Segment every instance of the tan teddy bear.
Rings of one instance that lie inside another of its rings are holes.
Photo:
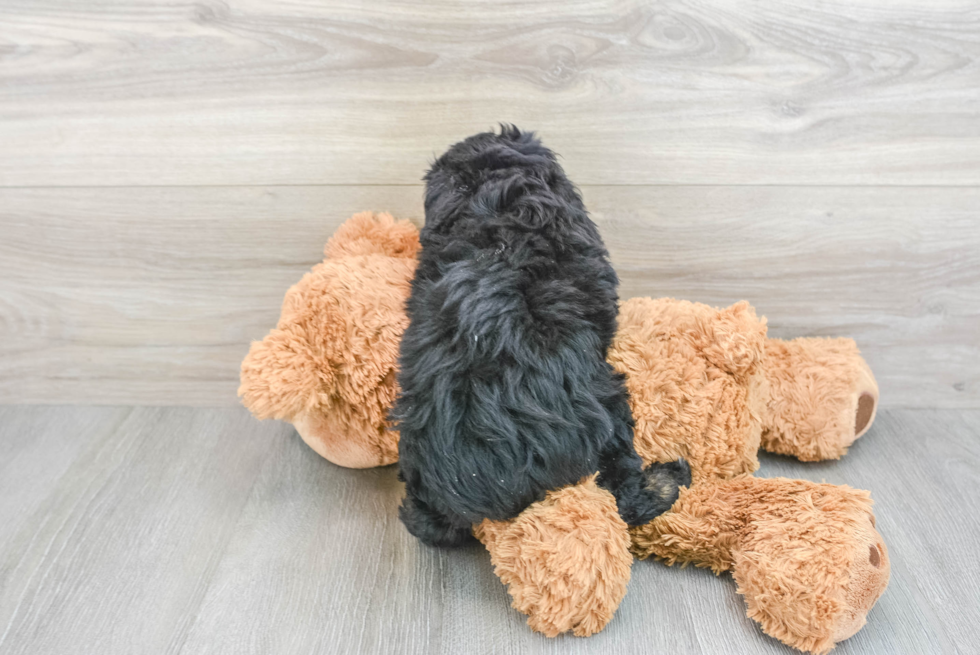
[[[629,530],[616,511],[615,498],[590,478],[551,493],[510,522],[482,521],[473,531],[488,549],[496,572],[532,628],[551,637],[567,630],[584,637],[607,625],[626,592],[633,555],[732,572],[752,616],[767,633],[794,647],[820,654],[857,632],[889,581],[888,551],[875,528],[869,493],[846,487],[797,480],[753,478],[759,447],[809,461],[839,457],[872,425],[879,395],[874,379],[851,339],[767,339],[765,324],[745,302],[721,310],[681,300],[636,298],[621,304],[618,334],[609,353],[609,362],[626,376],[636,425],[634,446],[647,463],[685,458],[692,467],[692,483],[670,510],[649,524]],[[361,468],[386,465],[397,460],[397,436],[385,419],[397,391],[395,373],[400,336],[408,323],[404,310],[418,250],[417,229],[386,214],[362,213],[347,221],[325,247],[326,259],[287,292],[278,326],[262,342],[254,342],[242,366],[241,399],[257,417],[289,420],[313,450],[338,465]]]
[[[768,634],[802,650],[822,652],[859,631],[890,577],[887,550],[875,528],[869,493],[845,487],[797,480],[754,478],[758,447],[810,461],[839,457],[871,426],[878,399],[878,386],[851,339],[798,339],[787,342],[766,338],[766,325],[745,301],[721,310],[681,300],[636,298],[621,305],[618,333],[608,359],[626,377],[636,424],[634,444],[644,461],[663,461],[683,455],[692,465],[692,484],[669,511],[648,524],[632,530],[632,551],[640,557],[657,556],[669,563],[693,563],[719,572],[731,570],[748,606],[748,613]]]
[[[409,322],[404,310],[419,248],[417,228],[407,221],[396,222],[390,215],[367,212],[355,215],[339,228],[323,249],[326,258],[286,292],[278,325],[260,342],[254,342],[241,368],[240,397],[257,419],[276,418],[292,423],[306,443],[323,457],[336,464],[351,468],[369,468],[397,462],[397,434],[388,430],[387,414],[396,396],[395,368],[401,336]]]

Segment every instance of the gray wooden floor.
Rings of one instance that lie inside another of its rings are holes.
[[[446,552],[424,547],[408,535],[395,516],[401,490],[394,467],[365,471],[341,469],[316,456],[287,425],[255,421],[241,408],[52,407],[0,406],[0,651],[6,655],[172,653],[599,653],[790,653],[789,649],[763,635],[747,617],[731,578],[696,569],[669,568],[655,562],[635,562],[630,589],[614,621],[596,637],[547,639],[530,632],[513,609],[481,546]],[[872,489],[879,527],[890,548],[892,583],[871,614],[868,626],[836,651],[840,653],[971,653],[980,641],[980,562],[975,553],[980,531],[980,410],[883,410],[872,429],[841,462],[807,464],[766,455],[759,475],[800,477]]]

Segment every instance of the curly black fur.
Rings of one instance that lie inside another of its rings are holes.
[[[606,362],[606,353],[616,329],[618,280],[596,227],[587,214],[580,197],[551,152],[533,134],[503,125],[500,134],[482,132],[457,144],[436,161],[426,176],[425,225],[420,234],[422,249],[408,304],[410,322],[401,344],[399,381],[402,391],[392,415],[400,432],[400,474],[408,490],[399,515],[411,533],[430,545],[455,545],[470,539],[471,525],[485,519],[510,519],[546,493],[599,471],[599,483],[615,495],[621,516],[630,525],[644,524],[669,508],[677,497],[678,485],[691,482],[686,462],[654,465],[645,470],[633,447],[633,423],[623,379]]]

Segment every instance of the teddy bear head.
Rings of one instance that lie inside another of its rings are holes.
[[[397,433],[389,429],[387,414],[397,393],[395,372],[401,336],[408,323],[404,305],[409,293],[419,247],[417,227],[406,221],[395,221],[389,214],[364,212],[346,221],[324,247],[325,259],[287,291],[277,326],[261,341],[253,342],[241,367],[241,401],[259,418],[275,418],[292,422],[301,436],[317,453],[336,464],[352,468],[365,468],[390,464],[397,460]]]

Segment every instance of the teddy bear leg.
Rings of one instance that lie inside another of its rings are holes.
[[[884,591],[889,577],[888,551],[875,528],[869,493],[847,487],[780,478],[769,479],[740,476],[724,482],[698,485],[684,492],[672,510],[646,526],[632,530],[632,550],[640,557],[655,555],[670,564],[681,562],[710,568],[717,573],[732,569],[738,592],[745,597],[748,616],[759,623],[764,632],[795,648],[821,654],[858,631],[865,623],[867,614]]]
[[[495,572],[508,589],[514,608],[528,616],[528,625],[534,630],[550,637],[569,631],[578,636],[589,636],[602,630],[612,618],[626,592],[632,561],[629,551],[628,528],[619,515],[614,497],[596,484],[593,476],[579,483],[548,493],[545,499],[531,505],[516,518],[508,521],[484,521],[474,527],[474,533],[488,549]]]
[[[847,487],[788,480],[760,481],[771,485],[781,499],[755,513],[753,530],[746,535],[735,555],[734,575],[739,591],[746,599],[748,616],[759,623],[764,632],[795,648],[817,654],[826,653],[838,643],[853,636],[865,625],[868,613],[886,589],[890,574],[888,552],[881,535],[876,531],[869,493]]]
[[[874,377],[852,339],[799,338],[791,341],[767,339],[764,369],[769,388],[767,413],[765,417],[761,445],[767,451],[794,456],[803,461],[814,461],[840,458],[855,440],[867,432],[875,417],[880,393]]]

